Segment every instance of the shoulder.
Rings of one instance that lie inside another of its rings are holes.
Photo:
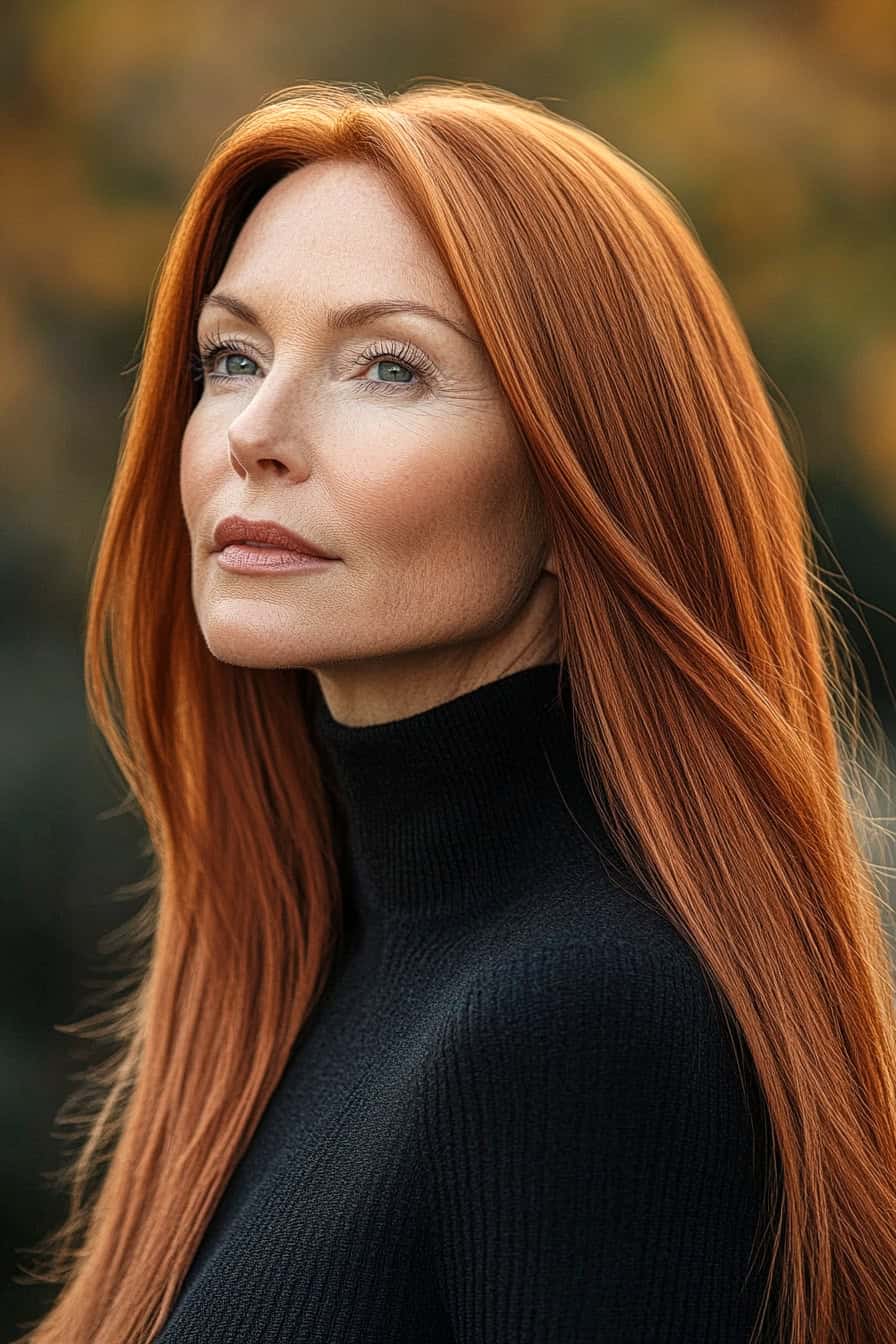
[[[497,1067],[508,1080],[515,1076],[530,1080],[537,1069],[547,1076],[577,1069],[581,1091],[598,1086],[607,1075],[657,1083],[664,1077],[672,1088],[686,1077],[688,1087],[731,1081],[730,1022],[722,1010],[720,998],[695,952],[671,930],[655,937],[641,927],[631,931],[585,932],[574,941],[559,939],[556,928],[547,930],[542,946],[518,936],[488,960],[480,959],[468,976],[445,1028],[445,1046],[453,1053],[460,1052],[471,1067],[480,1058],[492,1076]]]
[[[622,1341],[663,1338],[746,1340],[758,1306],[749,1268],[764,1195],[765,1168],[728,1034],[700,963],[683,942],[652,941],[639,933],[519,950],[478,968],[445,1028],[419,1134],[445,1294],[453,1318],[462,1322],[471,1299],[483,1308],[494,1283],[510,1284],[498,1305],[527,1300],[529,1323],[570,1341],[607,1337]],[[509,1318],[488,1339],[523,1338]]]
[[[618,1033],[664,1048],[679,1039],[683,1049],[697,1048],[701,1037],[710,1039],[725,1031],[720,996],[699,955],[637,880],[627,872],[611,873],[598,862],[583,863],[578,857],[573,865],[503,911],[498,919],[483,927],[465,957],[460,985],[455,985],[454,1003],[462,1011],[453,1017],[458,1031],[499,1031],[503,1020],[511,1028],[529,1027],[540,1040],[549,1041],[552,1026],[569,1049],[577,1043],[595,1049],[598,1038],[609,1051]]]
[[[479,1134],[511,1124],[532,1134],[553,1134],[557,1143],[576,1145],[586,1160],[652,1166],[664,1152],[673,1162],[699,1161],[705,1170],[734,1159],[741,1181],[749,1186],[765,1165],[766,1113],[755,1072],[739,1028],[697,954],[671,927],[654,937],[651,920],[643,925],[586,932],[575,941],[560,941],[554,928],[539,947],[527,937],[514,938],[487,960],[481,959],[453,992],[450,1012],[442,1014],[437,1047],[429,1059],[438,1079],[429,1107],[430,1138],[437,1144],[463,1111]]]

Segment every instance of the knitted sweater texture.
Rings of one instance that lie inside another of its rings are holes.
[[[331,977],[299,1035],[278,1086],[213,1215],[162,1333],[163,1344],[688,1344],[749,1344],[766,1276],[763,1197],[769,1158],[759,1087],[694,951],[623,867],[597,817],[577,759],[565,668],[551,662],[512,673],[423,712],[379,725],[353,727],[334,720],[318,690],[312,722],[339,836],[345,920]]]

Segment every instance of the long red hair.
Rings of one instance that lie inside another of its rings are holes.
[[[62,1285],[50,1312],[15,1344],[145,1344],[160,1330],[229,1175],[246,1147],[330,968],[342,909],[334,839],[308,722],[311,670],[235,668],[209,654],[192,608],[190,546],[179,503],[179,445],[198,390],[189,373],[196,313],[249,212],[277,178],[315,159],[360,159],[386,173],[434,244],[482,337],[543,492],[559,564],[561,657],[568,666],[583,768],[622,853],[696,952],[748,1049],[767,1104],[774,1158],[764,1235],[772,1239],[789,1344],[881,1344],[896,1337],[896,1006],[870,841],[885,837],[868,804],[862,695],[814,553],[802,486],[741,324],[674,197],[598,135],[530,101],[487,85],[440,82],[395,92],[316,82],[280,90],[231,127],[211,151],[179,219],[154,284],[141,359],[91,580],[84,672],[90,710],[148,827],[155,867],[140,916],[120,932],[131,967],[100,1014],[65,1029],[106,1038],[115,1048],[59,1113],[79,1132],[78,1152],[62,1173],[72,1198],[69,1218],[42,1243],[32,1278]],[[872,764],[884,761],[881,724],[867,704]]]

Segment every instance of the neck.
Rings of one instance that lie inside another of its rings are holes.
[[[314,699],[313,728],[343,844],[346,898],[359,918],[422,919],[471,913],[491,902],[512,899],[522,867],[537,871],[539,850],[558,827],[570,826],[568,806],[573,808],[581,824],[599,830],[577,757],[565,666],[554,661],[517,671],[423,711],[384,723],[353,727],[334,719],[319,689]]]

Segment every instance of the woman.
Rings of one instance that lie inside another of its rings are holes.
[[[204,167],[163,260],[91,592],[85,663],[90,705],[148,822],[159,870],[145,975],[113,1019],[121,1043],[71,1172],[72,1216],[46,1247],[61,1294],[26,1343],[463,1341],[467,1344],[786,1340],[790,1344],[862,1344],[896,1338],[896,1038],[890,974],[871,867],[856,839],[857,810],[840,757],[854,691],[811,552],[800,487],[739,321],[673,200],[595,134],[511,93],[446,83],[391,95],[314,83],[281,91],[235,125]]]

